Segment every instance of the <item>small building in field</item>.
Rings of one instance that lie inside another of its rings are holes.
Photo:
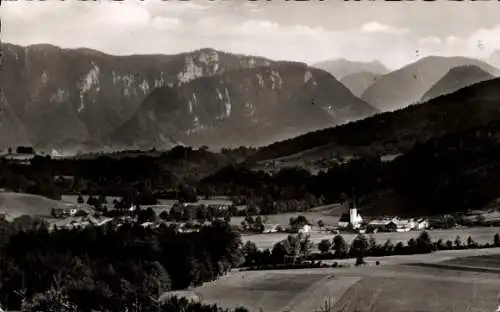
[[[307,224],[304,225],[298,229],[298,233],[303,234],[310,234],[312,228],[311,225]]]
[[[277,224],[265,224],[264,227],[264,231],[261,233],[274,233],[278,232],[279,226],[281,225]]]

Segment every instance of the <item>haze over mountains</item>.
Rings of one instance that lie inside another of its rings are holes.
[[[377,79],[383,75],[370,72],[356,72],[343,77],[340,81],[343,84],[349,89],[350,89],[352,93],[358,97],[360,97],[363,93],[367,89],[373,84],[374,84]]]
[[[88,49],[64,49],[49,45],[36,45],[25,47],[3,43],[3,69],[0,75],[2,115],[0,142],[3,148],[15,143],[30,143],[38,147],[87,146],[91,143],[96,147],[120,145],[128,147],[160,144],[165,147],[180,143],[197,145],[202,144],[211,145],[257,144],[262,140],[281,138],[373,115],[377,111],[358,98],[329,74],[299,63],[273,61],[257,57],[230,54],[210,49],[205,49],[174,55],[148,55],[114,56]]]
[[[498,68],[500,68],[500,50],[495,50],[490,56],[488,60],[489,63]]]
[[[418,103],[424,94],[449,71],[455,67],[467,65],[475,65],[491,75],[496,76],[500,73],[498,69],[485,62],[474,59],[463,57],[451,57],[429,56],[390,73],[382,76],[361,95],[361,99],[365,101],[376,108],[381,111],[392,111],[403,108],[409,105]]]
[[[352,74],[366,72],[370,73],[379,74],[379,75],[388,73],[390,70],[385,67],[384,65],[377,61],[369,62],[363,62],[351,61],[344,59],[335,59],[319,62],[312,65],[312,66],[317,68],[322,69],[330,73],[335,77],[340,80],[347,76]]]

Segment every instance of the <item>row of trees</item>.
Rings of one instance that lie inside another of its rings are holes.
[[[439,250],[473,249],[480,248],[500,247],[500,238],[499,234],[495,234],[491,243],[480,244],[476,242],[469,236],[465,243],[458,235],[454,241],[449,240],[445,242],[441,239],[433,242],[428,232],[424,231],[416,238],[412,238],[405,245],[402,241],[394,245],[389,239],[383,244],[378,244],[373,236],[369,238],[363,234],[357,235],[349,245],[341,235],[337,235],[331,240],[325,239],[318,243],[317,247],[321,253],[314,252],[314,246],[308,236],[300,235],[289,235],[286,239],[275,244],[272,249],[259,250],[253,242],[247,242],[243,247],[243,253],[245,256],[245,261],[244,266],[262,267],[285,264],[294,265],[309,260],[345,259],[350,258],[356,258],[356,264],[360,264],[364,263],[363,258],[369,256],[378,257],[427,253]]]

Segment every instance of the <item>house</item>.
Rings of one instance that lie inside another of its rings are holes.
[[[298,233],[301,234],[308,234],[306,235],[310,234],[312,228],[311,225],[307,224],[304,224],[306,225],[302,225],[298,230]]]
[[[375,233],[380,231],[383,232],[388,232],[394,230],[395,232],[396,227],[395,223],[393,223],[391,219],[373,219],[375,220],[371,220],[368,224],[368,228],[370,231]]]
[[[59,208],[55,208],[51,210],[51,213],[52,217],[57,218],[62,218],[66,215],[64,209]]]
[[[426,219],[420,218],[422,219],[418,219],[415,223],[416,223],[415,228],[419,230],[423,230],[428,228],[429,226],[429,221]]]
[[[274,233],[278,232],[279,224],[265,224],[264,227],[264,231],[261,233]]]
[[[411,230],[412,229],[412,225],[410,221],[409,220],[401,219],[395,219],[391,222],[394,222],[396,226],[396,232],[407,232]]]
[[[338,222],[338,227],[341,228],[347,228],[349,226],[350,222],[350,214],[348,213],[343,213],[340,218]]]

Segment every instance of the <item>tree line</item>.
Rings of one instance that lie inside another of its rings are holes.
[[[5,309],[36,311],[58,298],[67,304],[77,306],[79,311],[123,311],[126,307],[131,311],[139,304],[144,312],[156,309],[157,305],[151,298],[158,298],[159,293],[200,285],[204,282],[214,280],[242,263],[240,234],[234,233],[226,222],[216,220],[210,225],[202,226],[197,232],[187,233],[180,233],[174,228],[163,225],[157,229],[145,228],[135,224],[124,224],[119,227],[107,226],[78,229],[56,229],[48,231],[46,224],[36,219],[24,218],[11,223],[4,220],[0,223],[1,240],[0,245],[0,302]]]
[[[256,215],[306,211],[315,206],[345,201],[354,190],[358,205],[365,215],[393,214],[416,215],[443,214],[480,208],[500,196],[500,161],[500,123],[491,123],[486,126],[471,128],[466,131],[434,136],[424,143],[417,143],[405,154],[388,163],[381,161],[379,157],[364,157],[355,159],[343,164],[332,164],[328,170],[313,174],[302,168],[284,168],[275,174],[259,170],[253,170],[244,163],[234,161],[245,157],[227,156],[214,156],[219,154],[179,147],[159,157],[144,156],[113,158],[105,155],[94,159],[54,160],[42,157],[34,158],[30,166],[0,163],[0,187],[42,195],[57,199],[61,192],[78,194],[116,196],[129,199],[134,203],[151,204],[162,198],[173,198],[185,202],[196,201],[198,197],[229,196],[236,205],[245,207],[239,215]],[[204,172],[195,178],[183,176],[182,169],[176,171],[170,168],[189,168]],[[70,182],[55,181],[53,176],[73,176]],[[183,154],[190,155],[184,160]]]

